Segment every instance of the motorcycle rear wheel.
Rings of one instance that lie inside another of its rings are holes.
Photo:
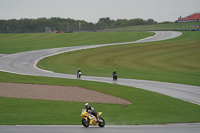
[[[84,127],[88,127],[89,125],[89,121],[85,119],[82,119],[82,124]]]

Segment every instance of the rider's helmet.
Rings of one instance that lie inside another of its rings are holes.
[[[86,109],[88,109],[90,105],[88,104],[90,103],[86,103],[85,106]]]

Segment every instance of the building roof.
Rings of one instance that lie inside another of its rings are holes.
[[[194,20],[200,20],[200,13],[195,13],[193,14],[188,16],[180,19],[177,21],[181,21]]]

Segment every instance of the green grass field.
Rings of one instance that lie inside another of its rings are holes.
[[[156,93],[131,87],[129,87],[113,84],[66,79],[42,77],[20,75],[3,72],[0,72],[0,82],[14,82],[21,83],[44,84],[60,85],[67,86],[79,86],[115,96],[125,99],[133,103],[134,104],[128,105],[105,104],[99,103],[90,103],[97,111],[103,111],[102,117],[106,120],[106,124],[158,124],[184,122],[200,122],[200,106],[187,102]],[[82,62],[93,71],[97,71],[96,64],[100,64],[106,71],[98,67],[98,71],[101,71],[102,75],[98,72],[93,75],[106,76],[110,76],[113,70],[116,69],[120,76],[135,78],[138,77],[143,78],[147,76],[152,77],[154,76],[149,75],[149,71],[153,72],[158,70],[151,65],[141,65],[148,63],[145,59],[152,55],[155,59],[151,59],[149,64],[156,63],[156,65],[162,65],[162,61],[166,66],[169,62],[163,62],[162,55],[164,52],[163,57],[167,58],[166,53],[171,52],[171,49],[177,51],[182,51],[182,49],[187,53],[185,49],[188,49],[192,59],[194,56],[192,53],[196,54],[196,58],[192,61],[198,66],[199,62],[198,50],[199,46],[199,32],[184,32],[182,37],[166,41],[151,43],[136,44],[119,46],[108,47],[72,52],[68,54],[63,54],[51,57],[46,59],[54,62],[53,58],[62,57],[65,59],[70,56],[77,60],[72,62],[73,68],[70,69],[71,73],[76,73],[76,70],[80,67],[83,71],[84,75],[90,75],[85,66],[81,66],[75,61],[79,61],[81,55],[83,57],[81,61]],[[8,98],[0,97],[0,125],[41,125],[48,124],[46,125],[81,124],[81,116],[80,118],[81,111],[84,107],[84,103],[80,102],[53,101],[49,100],[37,100],[14,98]],[[41,39],[37,44],[33,44],[34,42],[35,36],[42,36],[39,38],[43,39],[51,34],[2,34],[4,37],[1,36],[0,43],[0,53],[14,53],[23,51],[44,48],[57,47],[55,42],[55,46],[42,46],[43,42]],[[117,41],[122,42],[128,34],[133,35],[131,40],[131,36],[128,41],[132,41],[145,36],[141,34],[136,37],[134,35],[139,33],[118,33],[121,35],[109,35],[113,37],[113,42],[115,42],[115,36],[119,36]],[[125,71],[134,70],[132,67],[128,67],[122,64],[137,57],[137,53],[140,58],[137,60],[137,64],[141,59],[141,64],[136,65],[130,62],[130,65],[134,65],[135,70],[133,74],[138,73],[132,77]],[[196,70],[197,72],[197,77],[199,80],[199,70],[187,69],[187,75],[191,74],[193,78]],[[157,66],[160,74],[162,71],[164,75],[157,75],[163,78],[166,75],[165,68]],[[95,60],[94,57],[89,57],[93,54],[93,56],[98,57],[97,55],[102,55],[107,54],[106,60],[102,58]],[[16,38],[17,35],[21,36],[20,41],[25,43],[13,43],[15,42],[12,37]],[[26,43],[29,44],[38,45],[27,49]],[[178,57],[175,56],[176,60],[171,62],[170,66],[176,64]],[[91,39],[89,44],[95,44],[96,39]],[[157,59],[154,54],[159,54],[159,60],[153,61]],[[58,34],[62,38],[69,34]],[[189,64],[191,59],[187,59],[184,63]],[[196,84],[196,81],[191,80],[190,84]],[[111,60],[114,64],[114,67],[109,65]],[[29,36],[29,39],[22,39],[24,36]],[[8,47],[6,49],[4,42],[7,42]],[[179,81],[184,81],[178,75]],[[112,61],[112,59],[117,55],[116,60]],[[143,72],[137,70],[142,67]],[[85,38],[90,35],[86,32]],[[94,33],[97,39],[99,34]],[[67,68],[63,63],[61,67]],[[59,40],[54,39],[54,41],[59,43]],[[74,39],[74,45],[78,45]],[[109,40],[105,40],[98,43],[105,42]],[[62,42],[57,46],[61,47]],[[63,42],[64,46],[69,46],[66,44]],[[183,56],[179,56],[180,61]],[[115,52],[120,49],[120,52]],[[124,39],[120,39],[121,36]],[[172,71],[170,69],[166,71]],[[48,62],[43,61],[48,64]],[[63,71],[65,73],[69,72]]]
[[[126,42],[138,40],[149,36],[154,35],[154,33],[150,32],[102,32],[98,32],[94,33],[91,32],[87,33],[66,33],[62,34],[40,33],[34,34],[36,33],[28,34],[0,34],[0,53],[3,54],[3,53],[7,54],[20,52],[27,51],[43,49],[54,48],[62,47],[79,46],[85,45],[104,44],[109,43]]]

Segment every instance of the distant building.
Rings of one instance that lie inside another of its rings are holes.
[[[193,14],[183,18],[178,19],[178,22],[200,22],[200,13],[195,13]]]

